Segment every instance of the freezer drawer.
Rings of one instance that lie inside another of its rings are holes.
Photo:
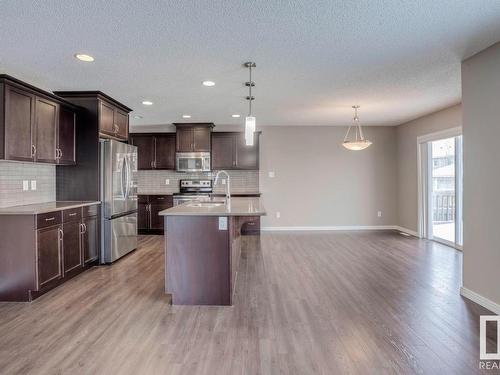
[[[103,219],[103,243],[101,247],[101,263],[111,263],[135,249],[137,248],[137,212],[111,219]]]

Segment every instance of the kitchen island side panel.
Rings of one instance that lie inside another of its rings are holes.
[[[225,229],[219,229],[219,216],[167,216],[165,222],[165,232],[168,227],[168,236],[166,236],[165,249],[166,254],[165,258],[166,282],[165,289],[167,293],[172,295],[172,303],[178,305],[231,305],[231,275],[230,226],[227,222]]]

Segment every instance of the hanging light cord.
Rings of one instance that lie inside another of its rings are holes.
[[[358,106],[353,106],[355,112],[354,116],[353,121],[355,127],[355,141],[364,141],[364,137],[360,123],[358,115]],[[348,129],[344,138],[344,143],[347,142],[350,132],[351,128],[353,124],[351,124]]]
[[[250,64],[249,69],[249,115],[247,116],[251,116],[252,110],[252,84],[253,86],[252,77],[252,64]]]

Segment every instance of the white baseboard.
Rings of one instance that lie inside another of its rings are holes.
[[[472,301],[493,312],[496,314],[500,314],[500,305],[474,292],[464,287],[460,287],[460,294],[464,297]]]
[[[266,227],[262,227],[261,230],[264,231],[345,231],[378,230],[397,230],[397,227],[393,225],[377,225],[375,226],[300,226]]]
[[[404,233],[409,234],[415,237],[418,237],[419,239],[419,234],[415,231],[408,229],[404,227],[398,226],[394,226],[394,230],[397,230]]]

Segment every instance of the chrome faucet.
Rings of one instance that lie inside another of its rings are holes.
[[[228,173],[224,170],[220,170],[216,175],[214,182],[214,185],[217,185],[218,180],[221,173],[224,173],[227,177],[226,190],[225,201],[226,199],[226,204],[228,203],[231,197],[230,194],[230,177]]]

